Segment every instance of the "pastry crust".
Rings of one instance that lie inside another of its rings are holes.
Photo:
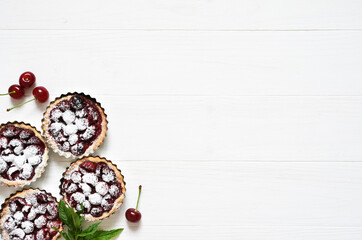
[[[42,130],[47,142],[54,152],[57,152],[58,154],[67,158],[71,157],[74,159],[79,159],[83,157],[88,156],[93,153],[100,146],[104,139],[106,135],[108,122],[106,118],[107,117],[104,110],[98,102],[93,98],[83,93],[79,93],[75,92],[76,93],[68,93],[57,98],[52,102],[50,104],[47,108],[43,115],[42,124]],[[84,97],[94,102],[98,109],[101,115],[102,121],[102,128],[101,132],[98,137],[94,140],[93,144],[89,146],[83,154],[78,156],[73,154],[70,152],[65,152],[61,150],[57,147],[57,142],[53,141],[51,136],[49,133],[48,128],[51,122],[50,119],[50,114],[53,109],[57,106],[57,104],[63,100],[68,100],[77,95]]]
[[[48,148],[45,140],[39,131],[34,127],[29,124],[27,124],[23,122],[18,122],[14,121],[16,122],[10,122],[0,125],[0,130],[6,126],[11,125],[13,125],[20,128],[32,130],[37,137],[43,142],[45,146],[43,155],[42,156],[42,160],[40,164],[36,167],[35,172],[35,173],[32,179],[28,180],[16,180],[14,181],[6,179],[0,176],[0,182],[9,186],[16,186],[14,187],[28,185],[32,182],[36,181],[36,179],[40,177],[43,172],[45,171],[45,167],[47,166],[47,162],[49,158]]]
[[[6,218],[6,217],[10,212],[10,210],[8,204],[10,200],[16,197],[22,197],[24,198],[38,192],[46,194],[50,196],[57,202],[58,202],[56,198],[54,197],[49,193],[44,190],[29,188],[30,189],[26,189],[19,191],[18,191],[13,194],[8,198],[4,202],[1,207],[0,216],[0,225],[1,235],[3,239],[7,240],[11,240],[8,233],[4,227],[3,228]],[[52,239],[53,240],[57,239],[60,235],[58,232]],[[60,226],[59,230],[62,231],[63,229],[62,222],[60,222]]]
[[[60,189],[60,194],[64,201],[68,203],[69,205],[69,200],[66,195],[64,191],[63,193],[62,185],[65,178],[66,177],[70,176],[71,173],[78,170],[79,169],[79,165],[85,161],[91,161],[96,163],[103,162],[115,172],[117,180],[121,183],[122,188],[122,192],[120,196],[116,199],[113,206],[111,210],[107,212],[104,212],[102,216],[98,217],[94,217],[90,214],[84,214],[84,219],[87,221],[95,221],[103,219],[108,217],[114,213],[122,204],[123,200],[125,197],[125,193],[126,189],[125,185],[124,176],[122,175],[120,170],[110,161],[104,158],[98,157],[99,156],[95,157],[86,157],[82,159],[80,159],[72,163],[71,164],[66,170],[63,174],[63,176],[61,180]]]

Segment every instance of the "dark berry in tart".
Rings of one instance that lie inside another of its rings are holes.
[[[87,95],[76,93],[69,93],[58,98],[50,104],[45,113],[42,122],[42,127],[47,141],[54,151],[65,157],[81,158],[82,157],[87,156],[95,151],[103,141],[107,130],[107,122],[104,110],[96,100]]]
[[[23,186],[29,184],[41,175],[47,165],[48,155],[48,150],[45,141],[39,132],[33,127],[28,124],[15,122],[9,122],[0,126],[0,182],[4,183],[10,186]]]
[[[125,196],[125,192],[126,190],[123,176],[118,168],[109,161],[103,158],[95,157],[86,157],[72,163],[67,169],[62,178],[60,187],[62,196],[65,202],[77,210],[81,210],[81,204],[83,204],[84,210],[84,218],[89,221],[94,221],[103,219],[109,216],[119,208]]]
[[[62,230],[62,223],[58,214],[58,202],[52,195],[42,190],[36,189],[25,189],[27,190],[19,191],[8,198],[2,206],[0,224],[1,234],[4,240],[53,240],[58,238],[59,233],[51,227],[55,227]]]

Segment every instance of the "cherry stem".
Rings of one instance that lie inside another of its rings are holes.
[[[13,91],[8,93],[2,94],[0,94],[0,96],[8,95],[16,93],[16,91]]]
[[[21,106],[32,101],[36,100],[37,99],[35,98],[32,99],[17,105],[11,108],[7,109],[7,111],[9,111],[13,110],[13,109]]]
[[[137,203],[135,211],[137,212],[138,207],[141,193],[142,186],[140,185],[139,187],[139,191]]]

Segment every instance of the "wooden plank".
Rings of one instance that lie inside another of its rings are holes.
[[[254,240],[279,240],[283,239],[306,240],[304,239],[313,240],[361,240],[362,232],[361,228],[343,228],[293,227],[256,227],[252,228],[239,226],[224,226],[220,227],[198,226],[141,226],[137,228],[127,227],[118,239],[132,239],[147,240],[151,239],[166,240],[173,240],[194,239],[196,238],[200,240],[220,239],[237,240],[243,239]]]
[[[362,106],[362,97],[226,97],[156,96],[126,97],[92,94],[104,107],[108,116],[109,128],[105,142],[100,149],[99,154],[123,160],[205,160],[278,161],[361,161],[362,157],[360,146],[362,139],[362,114],[360,110]],[[39,127],[45,105],[31,103],[17,110],[6,113],[5,108],[12,105],[8,97],[1,97],[0,104],[4,109],[1,118],[3,122],[10,120],[23,120]],[[51,99],[56,98],[52,94]]]
[[[109,218],[103,221],[102,225],[109,228],[118,227],[128,227],[128,231],[133,230],[127,225],[124,215],[127,208],[134,207],[137,200],[138,184],[144,185],[139,207],[143,215],[141,227],[161,226],[166,227],[189,226],[199,231],[196,227],[209,227],[211,232],[207,236],[211,236],[213,229],[217,229],[219,234],[225,233],[223,227],[256,228],[250,231],[250,235],[256,232],[258,227],[263,228],[275,228],[274,235],[286,228],[318,228],[321,232],[325,228],[327,234],[334,228],[359,228],[358,236],[361,236],[362,212],[360,205],[362,194],[360,190],[362,186],[362,163],[293,163],[289,162],[277,163],[250,163],[223,161],[219,162],[183,161],[123,161],[112,158],[108,158],[117,164],[125,177],[127,190],[124,204],[120,210]],[[63,171],[69,163],[61,161],[52,154],[50,164],[42,177],[32,186],[44,188],[59,197],[58,190],[59,180]],[[2,187],[3,193],[0,198],[0,203],[12,189]],[[249,231],[245,230],[234,232],[247,235]]]
[[[96,94],[123,95],[247,95],[251,96],[270,95],[362,95],[362,70],[360,66],[362,59],[362,32],[192,32],[84,31],[0,31],[0,63],[5,71],[0,71],[0,78],[3,83],[15,82],[22,71],[31,70],[37,74],[39,83],[43,85],[53,82],[57,87],[51,91],[59,94],[65,91],[87,91]]]
[[[17,1],[3,0],[0,4],[0,29],[7,29],[211,29],[230,29],[234,30],[257,29],[362,29],[362,17],[360,13],[362,9],[362,2],[354,0],[338,0],[334,1],[322,0],[317,1],[307,0],[301,2],[297,0],[284,1],[280,0],[263,0],[259,1],[247,0],[242,1],[234,0],[225,1],[221,0],[197,0],[186,0],[182,1],[176,0],[136,0],[132,1],[120,0],[109,0],[106,4],[99,0],[83,0],[77,1],[65,0],[60,3],[55,1],[41,0],[28,1],[22,0]]]

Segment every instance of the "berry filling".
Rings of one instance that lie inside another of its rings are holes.
[[[36,169],[42,161],[42,157],[44,153],[46,147],[43,141],[36,136],[32,130],[19,127],[12,125],[7,125],[0,129],[0,174],[2,178],[12,181],[23,180],[27,180],[32,179],[35,174]]]
[[[62,194],[66,196],[66,201],[74,208],[81,211],[81,203],[83,203],[84,209],[84,213],[92,215],[94,217],[101,217],[105,212],[109,212],[113,207],[116,200],[122,193],[122,185],[117,179],[115,172],[106,163],[102,162],[96,163],[97,162],[87,161],[82,162],[77,170],[67,173],[64,178],[61,188]]]
[[[52,227],[61,228],[61,221],[58,215],[58,204],[54,198],[48,194],[38,192],[27,196],[28,197],[17,197],[10,199],[8,205],[10,210],[5,219],[3,227],[7,232],[11,240],[18,240],[22,239],[29,240],[51,240],[57,233]]]
[[[50,124],[48,127],[48,131],[60,150],[64,152],[69,152],[77,156],[82,155],[93,143],[101,133],[102,129],[102,118],[98,108],[94,102],[87,98],[79,95],[76,95],[67,100],[62,100],[54,107],[50,113]]]

